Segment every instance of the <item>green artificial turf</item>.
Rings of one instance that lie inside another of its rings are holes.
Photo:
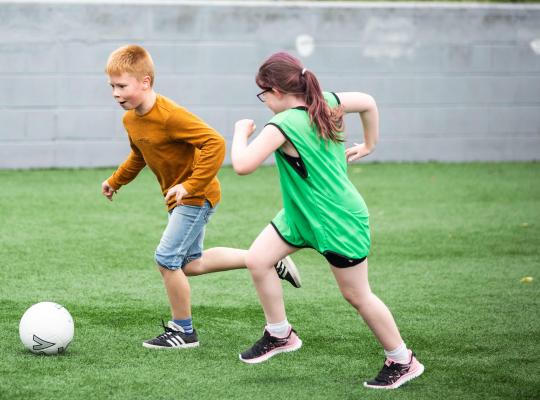
[[[361,385],[363,379],[373,377],[383,364],[383,353],[370,331],[342,298],[323,258],[312,250],[302,250],[293,256],[302,273],[303,286],[300,290],[284,284],[288,316],[305,344],[300,351],[277,356],[260,365],[245,365],[238,360],[238,353],[251,345],[262,333],[264,318],[246,269],[191,278],[194,322],[202,342],[198,349],[175,351],[154,351],[143,348],[140,342],[161,333],[160,320],[170,316],[162,281],[153,263],[153,254],[167,219],[157,182],[146,170],[110,203],[100,193],[101,182],[110,175],[111,169],[70,170],[0,171],[0,399],[10,399],[407,399],[531,399],[540,397],[540,163],[427,164],[363,164],[350,167],[350,176],[370,207],[373,245],[370,261],[371,288],[392,310],[406,342],[427,367],[423,376],[392,393],[366,390]],[[207,229],[205,247],[226,246],[246,248],[279,209],[280,197],[278,178],[274,167],[265,167],[249,177],[237,177],[229,167],[220,172],[224,198]],[[19,341],[18,320],[31,304],[47,300],[62,303],[75,319],[75,337],[66,354],[59,356],[37,356],[27,352]],[[533,276],[533,283],[520,283],[523,276]]]

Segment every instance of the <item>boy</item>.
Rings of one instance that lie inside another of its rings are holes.
[[[164,282],[172,312],[172,320],[164,327],[165,332],[142,344],[146,348],[173,349],[196,347],[200,344],[192,322],[188,276],[240,268],[245,268],[245,250],[219,247],[202,252],[205,226],[220,200],[220,185],[216,176],[225,156],[225,139],[199,118],[153,90],[154,68],[150,54],[142,46],[130,45],[115,50],[109,57],[106,68],[114,98],[126,112],[123,121],[130,143],[131,151],[128,157],[109,178],[102,183],[102,192],[110,201],[120,187],[130,183],[147,164],[156,176],[163,193],[169,214],[168,224],[155,253],[155,259]],[[300,278],[292,260],[288,256],[275,265],[278,275],[296,287],[300,287]]]

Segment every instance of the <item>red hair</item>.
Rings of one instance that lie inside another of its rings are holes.
[[[270,56],[261,66],[256,77],[256,83],[262,90],[273,88],[284,94],[293,94],[302,96],[308,107],[308,113],[310,118],[310,122],[316,126],[319,134],[323,139],[338,142],[343,142],[344,140],[340,134],[343,128],[343,107],[341,106],[331,109],[328,105],[324,98],[318,81],[314,73],[304,68],[298,59],[285,52],[279,52]]]

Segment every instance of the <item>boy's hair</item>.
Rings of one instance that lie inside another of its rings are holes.
[[[105,71],[108,75],[120,75],[123,73],[129,73],[139,80],[143,80],[144,76],[149,76],[151,80],[150,85],[153,86],[154,80],[154,66],[153,61],[148,51],[142,47],[137,45],[127,45],[117,49],[111,53],[108,59]]]

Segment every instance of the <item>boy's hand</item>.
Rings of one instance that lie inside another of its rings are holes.
[[[105,180],[102,184],[102,194],[106,197],[111,201],[113,196],[116,192],[116,190],[111,186],[109,184],[107,180]]]
[[[364,143],[360,144],[356,143],[353,143],[356,145],[352,147],[347,149],[346,149],[345,153],[347,161],[349,163],[359,159],[371,153],[371,152]]]
[[[235,134],[245,134],[248,138],[255,132],[256,128],[256,126],[253,120],[249,119],[241,119],[243,120],[238,120],[235,124]]]
[[[185,189],[182,184],[178,184],[169,189],[165,197],[165,203],[168,204],[169,200],[174,196],[175,196],[176,202],[177,205],[181,204],[181,201],[184,196],[188,194],[188,193]]]

